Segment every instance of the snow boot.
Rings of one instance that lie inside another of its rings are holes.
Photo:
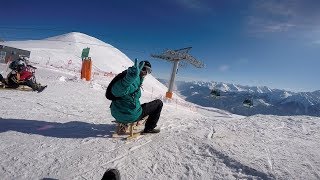
[[[104,174],[102,178],[102,180],[120,180],[120,174],[118,170],[116,169],[108,169]]]
[[[39,86],[37,89],[38,94],[39,93],[43,91],[47,86],[48,85],[44,86]]]
[[[160,131],[160,129],[144,129],[143,133],[142,131],[143,134],[152,133],[159,133]]]
[[[0,84],[5,85],[6,83],[6,79],[4,78],[3,77],[0,73]]]

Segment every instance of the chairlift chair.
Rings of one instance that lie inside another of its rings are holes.
[[[220,95],[221,95],[219,90],[215,89],[213,90],[212,90],[210,94],[214,97],[220,97]]]
[[[243,105],[247,107],[252,107],[253,105],[253,101],[249,99],[245,99],[243,102]]]

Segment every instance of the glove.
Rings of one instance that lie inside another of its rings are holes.
[[[137,61],[138,61],[136,57],[135,61],[134,66],[128,68],[128,71],[127,71],[130,76],[134,77],[138,77],[142,68],[144,67],[144,62],[138,65]]]

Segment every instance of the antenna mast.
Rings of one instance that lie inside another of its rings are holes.
[[[173,61],[173,66],[171,76],[169,85],[168,90],[168,92],[166,92],[166,97],[171,99],[173,94],[173,86],[175,77],[177,72],[179,61],[184,61],[185,63],[189,63],[191,64],[197,68],[203,68],[204,66],[204,64],[200,61],[195,58],[189,54],[188,53],[192,47],[185,47],[187,48],[183,48],[175,50],[166,50],[161,54],[151,54],[151,57],[156,58],[162,59],[168,61],[172,63]]]

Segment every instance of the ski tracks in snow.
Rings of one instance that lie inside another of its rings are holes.
[[[103,165],[104,169],[111,166],[116,167],[124,174],[124,179],[213,179],[239,179],[243,178],[248,179],[274,179],[273,175],[268,174],[257,170],[246,165],[226,154],[216,148],[213,139],[215,130],[212,125],[207,129],[199,129],[198,124],[208,120],[204,118],[194,119],[183,119],[176,117],[162,117],[160,125],[162,131],[158,134],[143,136],[139,139],[126,143],[123,148],[117,150],[117,154],[116,158],[109,161]],[[195,136],[200,130],[204,131],[204,137]]]

